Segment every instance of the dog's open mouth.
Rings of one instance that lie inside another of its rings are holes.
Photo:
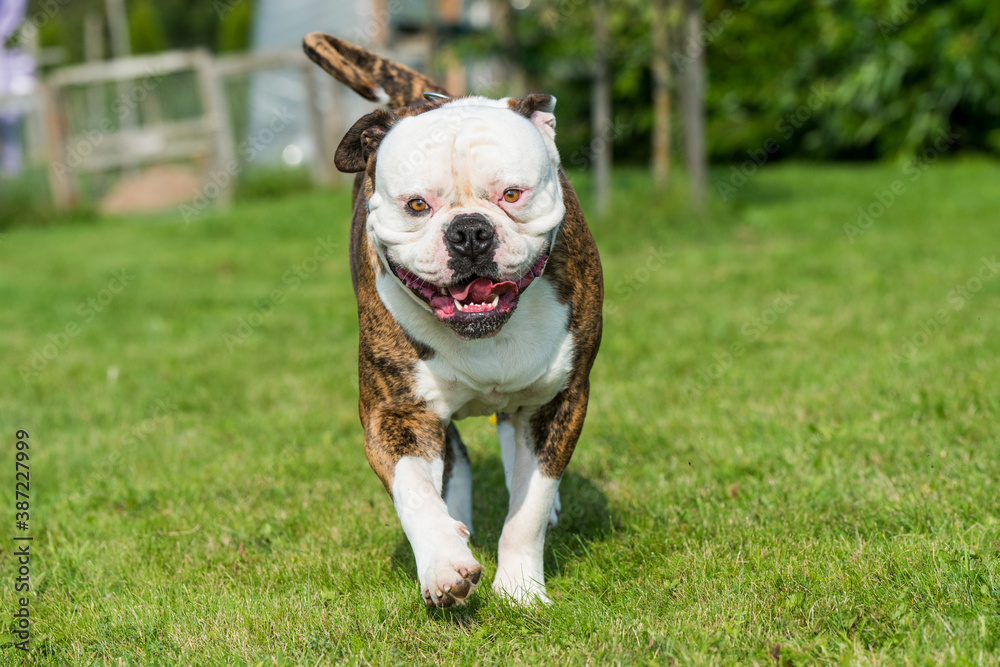
[[[408,271],[389,262],[391,268],[403,284],[420,299],[428,304],[437,318],[450,326],[463,338],[480,338],[494,335],[506,321],[516,308],[519,297],[535,278],[541,275],[548,257],[544,253],[527,272],[517,280],[507,280],[496,282],[485,276],[470,275],[449,286],[439,286],[427,282]]]

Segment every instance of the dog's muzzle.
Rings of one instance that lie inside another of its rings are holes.
[[[455,276],[461,277],[476,274],[483,276],[495,276],[497,269],[493,256],[497,246],[495,229],[492,223],[482,214],[462,214],[455,217],[444,232],[444,239],[450,258],[448,266],[453,271]]]
[[[548,258],[548,253],[541,255],[530,269],[519,277],[508,280],[501,279],[495,275],[496,263],[491,261],[492,268],[490,277],[474,273],[463,276],[455,273],[457,280],[451,285],[441,286],[430,283],[401,267],[396,266],[386,257],[389,267],[404,286],[419,300],[427,304],[437,319],[451,327],[460,338],[467,339],[484,338],[494,336],[507,321],[517,307],[519,297],[535,278],[541,276]]]

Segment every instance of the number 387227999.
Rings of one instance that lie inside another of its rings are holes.
[[[30,435],[26,430],[17,430],[16,435],[17,439],[15,461],[16,500],[15,504],[16,512],[15,520],[17,528],[24,530],[28,530],[30,491],[30,467],[28,463],[30,457],[28,451],[30,447],[28,442]]]

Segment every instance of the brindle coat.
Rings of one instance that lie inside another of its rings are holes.
[[[413,379],[416,362],[434,357],[434,349],[409,337],[384,306],[376,291],[376,279],[384,269],[366,233],[367,201],[373,192],[378,143],[401,117],[423,113],[441,106],[442,100],[423,101],[423,92],[447,93],[418,72],[327,35],[313,32],[303,40],[306,54],[336,78],[370,100],[378,101],[383,90],[394,110],[377,110],[360,119],[348,132],[336,150],[335,163],[342,172],[358,174],[354,183],[350,252],[351,272],[358,304],[360,338],[359,349],[360,418],[365,431],[365,449],[368,461],[391,495],[395,465],[402,456],[418,456],[428,460],[439,457],[445,461],[445,487],[452,466],[453,448],[446,446],[446,436],[459,440],[454,424],[444,424],[415,392]],[[564,387],[551,402],[536,411],[530,422],[541,473],[556,480],[563,474],[583,426],[589,394],[589,376],[600,342],[602,327],[603,277],[597,250],[574,191],[560,168],[566,213],[552,247],[543,278],[553,284],[560,302],[570,307],[569,327],[575,338],[575,357]],[[529,118],[535,110],[551,111],[554,100],[548,95],[530,95],[522,100],[510,100],[511,109]]]

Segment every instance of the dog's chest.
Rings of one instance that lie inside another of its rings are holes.
[[[415,394],[445,420],[515,411],[519,408],[540,406],[549,402],[564,386],[574,360],[574,338],[567,328],[570,312],[569,306],[559,302],[551,284],[546,279],[537,279],[520,299],[517,310],[496,336],[486,339],[463,341],[446,327],[442,326],[407,295],[390,284],[379,284],[379,292],[389,311],[412,337],[432,347],[436,351],[432,358],[417,362],[414,375]]]

